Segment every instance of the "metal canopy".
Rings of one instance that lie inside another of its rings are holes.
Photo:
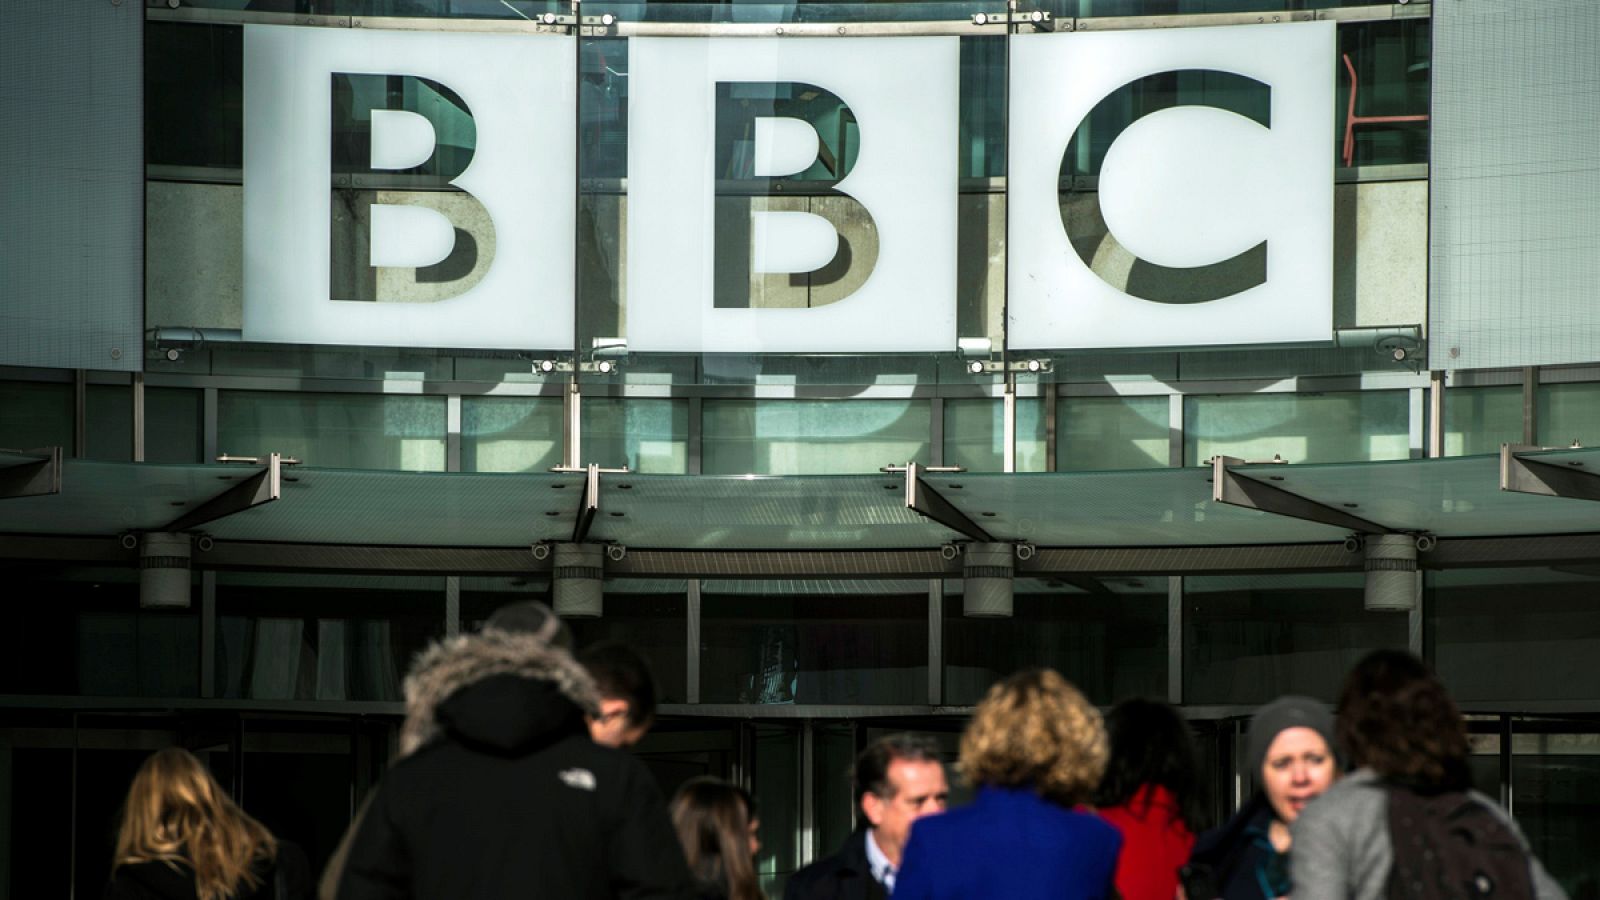
[[[69,460],[61,462],[60,492],[0,501],[0,535],[105,537],[133,531],[201,530],[219,542],[345,547],[521,549],[538,542],[571,540],[575,534],[641,551],[829,552],[834,551],[936,551],[943,545],[984,536],[1060,550],[1334,545],[1353,530],[1429,532],[1443,539],[1600,534],[1600,508],[1566,499],[1599,482],[1600,450],[1516,451],[1506,452],[1511,463],[1527,466],[1555,496],[1501,489],[1501,458],[1490,456],[1388,462],[1303,465],[1224,464],[1219,470],[1254,491],[1254,509],[1217,501],[1207,468],[1088,473],[941,473],[919,467],[906,475],[794,476],[698,476],[613,474],[592,485],[588,473],[452,474],[294,468],[282,470],[280,500],[270,503],[270,467],[180,466]],[[39,457],[0,453],[0,472],[41,462]],[[1516,469],[1512,489],[1533,476]]]

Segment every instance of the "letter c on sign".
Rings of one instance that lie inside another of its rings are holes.
[[[1120,109],[1135,108],[1134,115],[1117,124],[1107,148],[1132,124],[1148,114],[1181,105],[1207,106],[1248,118],[1264,128],[1271,129],[1271,86],[1255,79],[1228,71],[1195,69],[1163,72],[1130,81],[1103,97],[1077,127],[1064,155],[1060,173],[1063,179],[1091,173],[1077,163],[1079,136],[1085,133],[1084,126],[1092,122],[1120,118]],[[1127,285],[1112,285],[1134,297],[1158,303],[1189,304],[1208,302],[1237,294],[1266,282],[1268,241],[1264,241],[1226,260],[1195,267],[1166,267],[1136,257]],[[1073,248],[1086,267],[1094,270],[1093,261],[1106,243],[1121,248],[1108,228],[1102,233],[1074,233],[1075,226],[1063,208],[1062,220]],[[1172,96],[1174,80],[1204,77],[1204,97],[1161,104],[1149,102],[1150,97]],[[1098,191],[1091,194],[1094,222],[1104,222]]]

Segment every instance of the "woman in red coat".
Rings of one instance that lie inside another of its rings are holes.
[[[1123,845],[1115,875],[1115,885],[1123,900],[1175,900],[1179,868],[1187,863],[1199,824],[1199,793],[1198,766],[1189,727],[1177,710],[1166,704],[1147,700],[1128,700],[1116,706],[1106,719],[1111,750],[1107,769],[1094,799],[1100,815],[1122,833]]]

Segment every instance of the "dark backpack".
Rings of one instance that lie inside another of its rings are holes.
[[[1393,858],[1386,891],[1389,900],[1534,900],[1535,895],[1529,854],[1513,827],[1486,804],[1461,791],[1424,794],[1402,786],[1388,786],[1388,822]]]

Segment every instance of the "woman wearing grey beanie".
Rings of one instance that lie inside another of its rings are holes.
[[[1228,823],[1199,837],[1184,873],[1183,886],[1188,900],[1273,900],[1290,895],[1288,856],[1291,844],[1290,827],[1308,803],[1330,787],[1341,771],[1334,738],[1335,721],[1326,704],[1311,698],[1286,695],[1263,706],[1253,716],[1248,729],[1245,771],[1253,772],[1259,786],[1249,801]]]

